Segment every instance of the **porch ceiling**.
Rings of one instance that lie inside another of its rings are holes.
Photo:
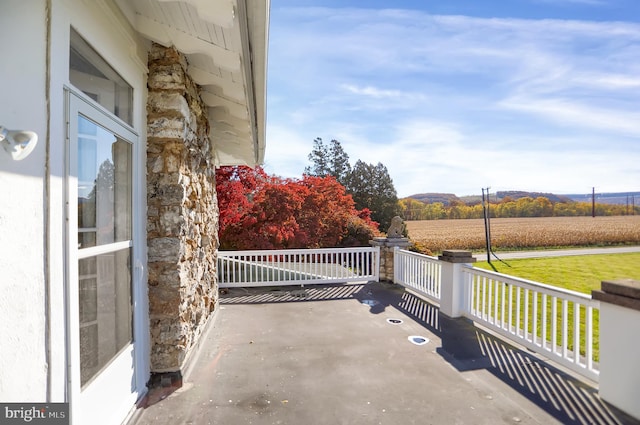
[[[263,162],[265,149],[266,65],[270,0],[115,0],[133,27],[146,38],[165,46],[173,46],[186,55],[189,64],[188,73],[202,89],[201,96],[208,109],[216,165],[245,165],[254,166]]]

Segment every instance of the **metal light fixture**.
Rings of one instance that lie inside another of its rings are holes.
[[[0,143],[3,147],[5,151],[11,155],[12,159],[17,161],[25,158],[32,152],[36,145],[38,140],[38,137],[36,133],[32,131],[16,130],[9,130],[2,126],[0,126]]]

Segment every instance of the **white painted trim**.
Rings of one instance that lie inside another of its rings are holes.
[[[82,249],[78,250],[78,259],[83,259],[116,251],[128,248],[133,246],[133,241],[129,240],[125,241],[117,242],[111,244],[101,245]]]
[[[81,115],[132,143],[132,156],[137,158],[136,147],[140,145],[137,135],[110,114],[107,114],[94,103],[77,95],[73,89],[67,88],[68,132],[67,155],[69,159],[67,167],[67,214],[68,218],[67,235],[68,247],[66,264],[68,296],[67,300],[69,377],[68,385],[71,405],[71,417],[74,424],[86,423],[89,417],[94,424],[99,420],[106,420],[113,413],[112,419],[119,421],[125,417],[136,400],[146,389],[144,379],[137,371],[138,367],[146,369],[143,365],[144,360],[137,353],[137,346],[142,344],[142,352],[147,341],[138,328],[133,330],[133,341],[115,358],[84,388],[80,388],[80,354],[79,315],[77,303],[79,298],[78,279],[78,260],[100,254],[129,248],[139,243],[144,244],[145,240],[131,240],[82,249],[78,249],[77,228],[74,224],[78,222],[77,210],[74,206],[77,198],[77,148],[76,150],[78,115]],[[107,386],[115,392],[110,411],[108,405],[99,419],[92,416],[86,416],[88,404],[92,406],[91,413],[96,410],[96,398],[103,396],[97,388]],[[132,311],[134,323],[142,321],[138,316],[149,314],[137,308],[140,295],[139,287],[144,286],[144,274],[139,274],[135,268],[132,272]],[[132,179],[140,175],[136,170],[141,165],[132,157]],[[138,210],[136,197],[133,189],[131,194],[132,212]],[[137,236],[136,227],[141,225],[134,215],[132,219],[133,232],[132,237]],[[131,260],[134,265],[140,263],[132,252]],[[133,188],[140,184],[134,181]],[[105,424],[114,423],[107,420]],[[148,328],[143,330],[145,335]],[[128,369],[131,376],[127,376]]]
[[[67,314],[69,296],[66,285],[69,280],[64,265],[68,264],[66,226],[69,211],[65,202],[67,189],[66,174],[67,163],[66,142],[67,127],[65,87],[69,87],[69,35],[72,25],[126,81],[134,87],[133,126],[128,126],[123,122],[118,123],[139,135],[139,142],[133,149],[134,176],[133,195],[136,202],[133,213],[134,227],[132,255],[132,264],[135,269],[135,276],[140,278],[133,295],[136,299],[134,319],[134,338],[136,342],[136,378],[139,394],[143,393],[150,374],[149,356],[150,344],[147,290],[146,261],[146,101],[147,97],[146,80],[146,61],[148,42],[137,33],[124,16],[129,10],[120,10],[113,0],[45,0],[32,3],[36,9],[41,4],[50,8],[50,31],[46,40],[50,49],[48,74],[50,111],[48,118],[49,130],[47,141],[43,146],[47,146],[48,200],[48,253],[51,321],[49,327],[52,346],[49,368],[51,375],[51,402],[70,401],[69,377],[68,323],[70,319]],[[76,92],[76,94],[91,105],[91,100]]]
[[[236,12],[235,14],[234,0],[219,0],[215,1],[207,0],[181,0],[186,3],[187,3],[196,8],[198,15],[205,20],[224,27],[231,27],[234,23]],[[160,2],[167,2],[174,1],[176,0],[157,0]]]
[[[219,46],[180,31],[141,15],[136,15],[136,29],[144,36],[166,47],[175,45],[177,49],[186,54],[193,54],[197,53],[209,56],[217,66],[233,72],[241,69],[241,61],[239,53]]]

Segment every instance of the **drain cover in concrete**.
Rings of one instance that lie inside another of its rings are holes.
[[[388,322],[386,323],[397,325],[397,324],[401,324],[404,322],[401,319],[389,318],[385,320]]]
[[[429,341],[429,339],[425,337],[421,336],[409,336],[408,339],[410,342],[416,345],[424,345],[428,343]]]

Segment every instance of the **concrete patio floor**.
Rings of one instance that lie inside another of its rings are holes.
[[[403,424],[638,424],[633,419],[602,402],[593,386],[566,374],[529,352],[518,349],[476,327],[465,319],[450,320],[440,315],[437,308],[394,285],[379,283],[310,287],[233,289],[223,296],[213,325],[205,336],[191,368],[181,382],[152,389],[130,424],[140,425],[187,424]],[[417,335],[429,341],[417,346],[408,339]],[[403,323],[390,323],[388,319],[399,320]]]

